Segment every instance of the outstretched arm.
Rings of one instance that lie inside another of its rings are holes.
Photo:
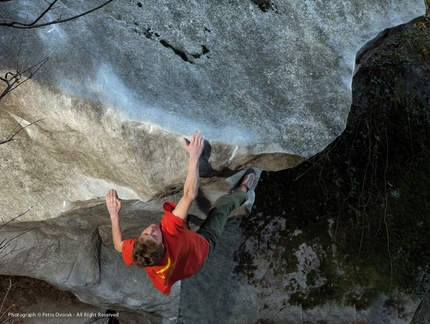
[[[106,205],[111,219],[113,240],[115,249],[119,252],[122,252],[123,236],[122,231],[120,225],[119,214],[122,204],[120,198],[119,200],[116,190],[110,189],[106,196]]]
[[[191,205],[195,198],[197,197],[199,185],[199,159],[203,150],[204,144],[204,137],[201,131],[196,131],[191,134],[191,139],[189,142],[184,139],[184,146],[189,154],[188,169],[184,186],[184,192],[182,197],[178,203],[176,207],[172,212],[175,216],[185,219],[188,215],[188,212]]]

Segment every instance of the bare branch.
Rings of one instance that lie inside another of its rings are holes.
[[[30,228],[16,235],[9,239],[4,239],[0,241],[0,259],[1,259],[12,253],[19,251],[20,250],[16,248],[16,244],[15,246],[11,248],[9,252],[5,253],[5,249],[10,245],[12,241],[21,236],[33,230],[35,228]],[[7,225],[13,221],[29,212],[33,207],[34,206],[30,206],[27,210],[21,213],[17,216],[8,221],[3,223],[0,227],[0,229]],[[6,271],[10,272],[8,269],[3,266],[0,267],[4,268]]]
[[[9,285],[7,289],[4,297],[3,298],[2,302],[0,306],[0,321],[4,316],[14,305],[10,306],[10,307],[3,311],[3,308],[8,295],[11,289],[15,284],[12,284],[12,282],[10,278],[9,281]],[[4,1],[5,0],[0,0],[0,1]]]
[[[14,140],[15,140],[15,136],[20,132],[26,128],[34,124],[43,120],[45,119],[43,118],[40,119],[35,121],[25,126],[22,126],[19,124],[16,126],[15,127],[5,140],[0,140],[0,145],[3,144],[10,142]],[[23,215],[20,215],[17,217],[21,216]],[[2,227],[1,225],[0,229]]]
[[[15,236],[10,239],[3,239],[0,243],[0,259],[1,259],[6,256],[13,252],[18,251],[14,248],[8,253],[3,253],[4,249],[10,245],[11,241],[12,241],[22,235],[32,230],[33,228],[30,229],[25,231]],[[4,224],[0,226],[0,229],[7,225],[13,221],[29,212],[33,207],[34,206],[30,206],[25,212],[23,212],[17,216],[8,221],[3,223]]]
[[[38,28],[50,25],[64,23],[76,19],[100,9],[108,4],[114,0],[109,0],[105,2],[99,6],[77,15],[62,19],[61,15],[56,19],[48,22],[42,23],[38,22],[51,10],[53,6],[58,0],[54,0],[35,20],[29,23],[22,22],[16,21],[9,21],[3,20],[5,21],[0,22],[0,26],[2,26],[20,29],[29,29]]]
[[[23,71],[11,72],[6,72],[5,77],[0,77],[0,81],[4,82],[6,85],[6,87],[0,95],[0,100],[10,92],[15,89],[19,86],[33,77],[39,70],[48,60],[48,58],[45,58],[32,66]]]
[[[33,207],[34,206],[30,206],[27,210],[21,213],[17,216],[16,216],[10,220],[6,222],[3,222],[3,225],[0,226],[0,230],[2,228],[13,221],[22,216],[28,213]]]
[[[19,249],[13,248],[7,253],[3,253],[3,250],[10,245],[11,242],[17,238],[33,230],[35,228],[31,228],[15,236],[8,240],[4,239],[3,240],[0,244],[0,259],[1,259],[14,252],[19,251]]]

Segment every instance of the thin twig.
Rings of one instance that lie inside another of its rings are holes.
[[[293,182],[297,181],[298,180],[303,176],[309,171],[315,167],[315,164],[319,164],[317,163],[326,155],[327,155],[336,147],[337,143],[338,142],[334,142],[334,145],[332,142],[332,146],[326,151],[324,155],[320,155],[317,161],[313,162],[312,160],[308,160],[304,162],[308,162],[312,164],[308,169],[294,179],[293,178]]]
[[[391,292],[393,280],[393,263],[392,256],[390,250],[390,241],[389,230],[387,221],[388,205],[387,184],[388,159],[388,138],[387,127],[385,127],[385,135],[387,140],[386,143],[386,164],[384,174],[384,186],[385,196],[384,217],[384,222],[386,231],[387,243],[387,250],[389,258],[390,264],[390,281],[389,292]]]
[[[10,220],[6,222],[2,223],[4,224],[0,226],[0,230],[2,228],[13,221],[29,212],[33,207],[34,206],[30,206],[27,210],[21,213],[17,216],[16,216]]]
[[[0,251],[1,253],[8,245],[9,247],[10,242],[11,242],[15,239],[33,230],[35,228],[31,228],[13,237],[7,241],[6,242],[4,245],[1,246]],[[17,249],[13,248],[12,250],[7,253],[0,255],[0,259],[1,259],[14,252],[18,251]],[[3,244],[3,242],[6,240],[3,240],[2,243]]]
[[[4,316],[14,305],[11,306],[3,312],[2,312],[5,302],[10,291],[13,286],[12,281],[13,280],[9,279],[9,286],[8,286],[4,297],[2,301],[2,303],[0,307],[0,321]]]
[[[108,4],[114,0],[109,0],[99,6],[77,15],[68,18],[62,19],[60,14],[60,17],[54,20],[44,23],[38,23],[46,14],[48,12],[52,9],[53,5],[59,0],[54,0],[33,22],[27,23],[20,22],[16,21],[11,21],[7,22],[7,21],[0,22],[0,26],[2,26],[20,29],[29,29],[38,28],[50,25],[64,23],[76,19],[100,9]]]
[[[334,235],[334,241],[337,242],[337,232],[339,224],[339,220],[342,210],[343,206],[345,203],[350,197],[350,195],[348,195],[343,201],[337,214],[336,223],[336,225]]]
[[[20,126],[22,125],[18,124],[19,126],[18,130],[15,131],[16,128],[17,130],[17,126],[15,127],[5,140],[0,140],[0,145],[3,144],[10,142],[14,140],[15,140],[15,136],[20,132],[26,128],[34,124],[43,120],[45,119],[43,118],[40,119],[25,126]]]
[[[5,77],[0,77],[0,81],[6,83],[6,87],[4,91],[0,95],[0,100],[10,92],[30,79],[36,74],[39,70],[48,60],[48,58],[44,58],[44,59],[38,62],[32,66],[21,72],[18,70],[15,72],[6,72]],[[21,77],[25,77],[25,79],[21,81]],[[29,74],[29,76],[25,76],[25,74]]]

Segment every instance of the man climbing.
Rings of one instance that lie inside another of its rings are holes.
[[[116,250],[122,253],[123,261],[128,265],[135,264],[145,269],[154,286],[164,294],[169,295],[173,284],[177,281],[190,277],[199,271],[207,259],[212,255],[230,213],[244,203],[247,199],[247,191],[256,189],[257,177],[255,170],[251,169],[247,170],[238,188],[230,193],[221,197],[216,201],[209,214],[197,232],[189,230],[185,224],[190,206],[197,196],[199,185],[199,159],[203,150],[204,138],[200,130],[192,133],[190,141],[184,139],[183,144],[189,154],[188,169],[184,186],[184,193],[177,205],[171,202],[167,202],[163,204],[164,215],[159,225],[153,224],[144,229],[139,237],[124,240],[120,224],[119,215],[121,207],[121,202],[115,190],[110,190],[106,196],[106,204],[111,218],[113,241]]]

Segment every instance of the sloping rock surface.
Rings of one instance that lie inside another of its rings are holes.
[[[24,84],[1,101],[1,137],[6,138],[17,126],[39,121],[18,134],[19,141],[2,146],[0,187],[3,198],[0,208],[10,211],[9,218],[34,205],[32,217],[36,219],[51,218],[68,209],[74,201],[100,197],[113,185],[124,198],[147,200],[177,191],[185,175],[186,153],[182,150],[181,137],[201,128],[209,141],[202,176],[224,175],[251,165],[268,170],[287,169],[320,151],[336,138],[344,129],[351,102],[351,86],[356,56],[362,47],[384,30],[410,21],[425,13],[423,0],[325,1],[274,1],[216,2],[207,0],[196,3],[188,1],[122,1],[112,2],[101,9],[71,22],[34,29],[1,28],[0,68],[6,71],[27,68],[44,59],[49,58],[32,80]],[[37,18],[47,6],[47,2],[18,0],[1,3],[1,19],[29,22]],[[94,3],[86,1],[59,1],[40,22],[70,17],[94,7]]]
[[[253,247],[263,243],[244,239],[242,224],[247,221],[241,218],[232,218],[228,222],[213,256],[196,275],[174,285],[170,296],[164,296],[153,287],[144,270],[134,266],[128,267],[122,262],[120,254],[113,249],[108,213],[102,200],[83,202],[79,208],[74,208],[57,218],[38,222],[24,222],[12,223],[0,230],[0,237],[6,241],[0,260],[0,273],[28,276],[44,280],[63,290],[71,291],[83,302],[105,309],[115,309],[119,314],[120,323],[132,322],[129,317],[138,319],[136,323],[150,324],[178,323],[257,323],[256,320],[274,323],[314,323],[324,320],[329,323],[409,323],[413,317],[414,323],[425,323],[428,316],[428,295],[419,306],[419,301],[401,293],[394,294],[390,296],[380,295],[368,308],[360,309],[350,305],[341,305],[333,301],[322,306],[307,308],[291,303],[291,295],[298,291],[305,292],[314,288],[309,282],[309,274],[318,270],[321,262],[315,251],[315,247],[302,244],[298,250],[292,252],[297,258],[297,267],[286,275],[277,273],[276,262],[262,250],[256,251]],[[132,201],[124,202],[121,217],[125,237],[137,236],[148,224],[159,222],[163,199],[147,203]],[[244,241],[249,252],[249,264],[251,271],[240,271],[241,260],[237,253],[243,248]],[[284,217],[270,221],[274,227],[287,226]],[[204,217],[195,205],[191,212],[200,218]],[[322,285],[327,279],[322,276],[316,282]],[[174,196],[168,199],[175,201],[180,197]],[[203,196],[197,202],[204,205]],[[392,299],[396,300],[397,308],[393,306]],[[278,246],[281,250],[289,247]],[[66,313],[70,309],[61,309]]]
[[[161,317],[176,318],[178,310],[180,284],[175,285],[169,297],[163,295],[154,288],[145,271],[135,266],[127,267],[123,262],[120,254],[114,250],[111,234],[110,220],[104,202],[95,200],[82,203],[80,208],[73,209],[54,219],[36,222],[21,222],[10,224],[0,229],[2,242],[1,273],[32,277],[46,281],[63,290],[71,291],[84,302],[103,308],[139,312],[142,319],[141,323],[158,323]],[[161,205],[144,204],[138,201],[128,201],[124,203],[121,220],[125,237],[133,237],[139,235],[144,227],[160,221],[162,213]]]
[[[199,1],[121,1],[113,2],[102,9],[72,22],[31,30],[18,30],[1,27],[0,69],[7,71],[49,58],[33,79],[12,92],[0,102],[0,136],[5,139],[19,125],[24,128],[13,141],[0,146],[0,209],[6,222],[33,205],[32,210],[21,218],[22,223],[11,223],[1,229],[3,238],[9,243],[1,260],[3,273],[30,276],[48,281],[63,289],[71,290],[84,301],[103,307],[126,308],[144,312],[151,323],[178,318],[193,322],[191,293],[196,285],[209,294],[211,286],[225,279],[232,284],[226,299],[219,300],[233,313],[225,315],[225,322],[234,322],[237,315],[244,319],[249,306],[239,303],[234,294],[239,289],[253,301],[249,305],[265,306],[256,302],[252,288],[233,278],[231,261],[222,268],[205,269],[196,277],[177,286],[169,298],[158,294],[142,271],[134,267],[126,268],[111,246],[109,220],[102,200],[88,201],[104,195],[112,187],[118,189],[121,198],[134,199],[124,206],[127,216],[123,222],[126,236],[136,235],[141,228],[159,219],[159,207],[139,202],[178,192],[183,184],[186,167],[186,155],[180,139],[195,129],[202,129],[208,140],[202,160],[202,190],[215,197],[220,179],[211,179],[214,175],[222,178],[251,165],[272,171],[291,167],[320,151],[336,138],[344,129],[351,102],[351,86],[357,52],[384,30],[406,23],[425,13],[423,0],[325,1]],[[32,21],[46,8],[46,2],[18,1],[1,2],[1,19]],[[89,1],[65,1],[59,3],[45,19],[72,16],[88,9]],[[232,238],[240,241],[239,231]],[[231,259],[229,253],[218,257]]]

